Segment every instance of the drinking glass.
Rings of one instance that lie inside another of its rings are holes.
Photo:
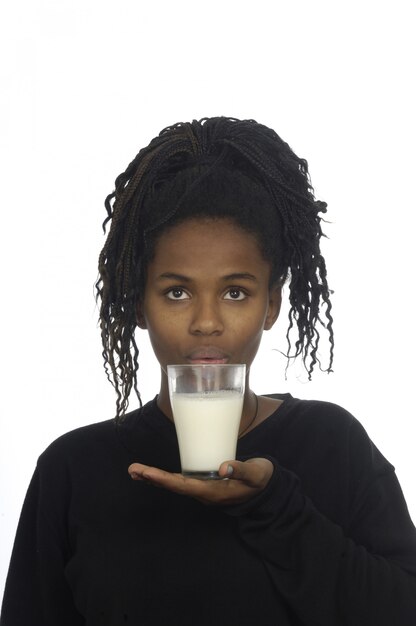
[[[187,364],[185,365],[168,365],[167,369],[170,399],[178,441],[183,476],[184,475],[205,480],[219,478],[218,469],[223,461],[235,459],[238,435],[243,405],[245,386],[246,366],[242,364]]]

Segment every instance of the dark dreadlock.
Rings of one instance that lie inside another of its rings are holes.
[[[138,358],[139,352],[134,335],[136,324],[136,304],[143,294],[147,267],[160,234],[186,218],[207,216],[230,218],[257,237],[261,251],[271,265],[271,282],[281,284],[289,278],[289,325],[287,333],[289,359],[301,356],[310,378],[318,360],[317,351],[320,337],[317,327],[318,323],[328,330],[330,345],[328,372],[332,371],[334,341],[333,337],[330,296],[327,282],[325,262],[320,252],[321,227],[319,213],[326,213],[326,203],[315,200],[306,161],[297,157],[287,144],[271,129],[252,120],[218,117],[168,126],[140,152],[115,182],[115,191],[106,198],[105,205],[108,215],[103,224],[104,233],[111,219],[111,227],[99,259],[99,278],[96,283],[97,299],[101,298],[100,321],[105,371],[117,394],[117,420],[127,411],[129,395],[133,385],[141,404],[137,383]],[[292,347],[289,334],[296,323],[298,338]],[[318,315],[323,304],[325,308],[326,324]]]

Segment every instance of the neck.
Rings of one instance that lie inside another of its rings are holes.
[[[159,408],[164,414],[167,417],[173,422],[173,415],[169,395],[168,391],[167,391],[162,384],[157,399],[157,403]]]
[[[259,404],[258,397],[255,393],[250,390],[249,391],[245,398],[239,432],[239,437],[246,433],[255,423],[258,415]]]

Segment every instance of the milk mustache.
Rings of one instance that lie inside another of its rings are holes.
[[[243,395],[236,391],[227,390],[203,393],[174,393],[171,398],[173,414],[180,450],[182,473],[203,472],[217,472],[220,465],[223,461],[235,459],[238,434],[243,404]]]

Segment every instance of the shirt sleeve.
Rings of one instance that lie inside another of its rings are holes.
[[[302,491],[300,480],[294,473],[282,467],[273,457],[274,473],[265,491],[248,503],[228,508],[226,512],[237,517],[239,532],[244,543],[262,559],[276,590],[304,626],[390,626],[394,624],[412,626],[416,625],[416,533],[394,470],[371,443],[362,427],[355,422],[351,449],[351,481],[354,481],[350,506],[350,518],[343,527],[325,517]],[[360,463],[353,459],[358,456]]]
[[[80,626],[86,623],[75,608],[70,590],[64,575],[64,571],[69,549],[68,539],[66,530],[65,505],[68,495],[61,471],[56,468],[55,473],[41,472],[37,467],[30,483],[20,517],[7,578],[0,621],[1,626]]]

